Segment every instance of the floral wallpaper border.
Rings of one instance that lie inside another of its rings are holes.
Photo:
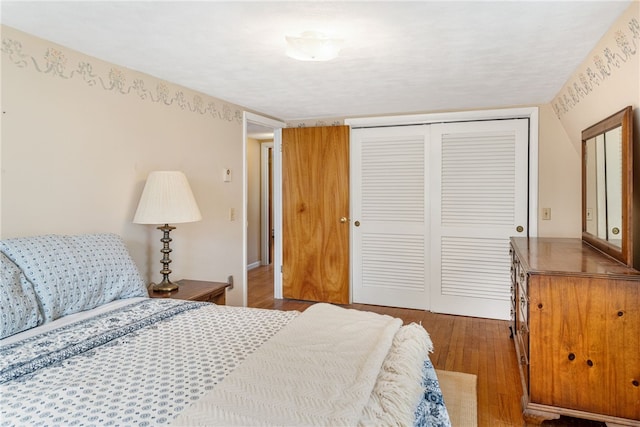
[[[633,57],[639,54],[640,42],[640,23],[636,17],[629,19],[625,30],[624,25],[619,29],[615,31],[615,46],[608,46],[600,53],[594,55],[586,69],[575,77],[573,82],[565,86],[552,102],[553,108],[558,118],[561,118],[584,99],[590,95],[594,90],[598,86],[611,76],[615,71],[619,69],[626,63],[638,58]]]
[[[344,119],[331,119],[331,121],[329,122],[325,120],[316,120],[315,122],[311,121],[308,122],[304,120],[300,121],[295,121],[285,123],[287,127],[296,127],[300,128],[311,127],[321,127],[336,126],[340,126],[344,124]]]
[[[195,94],[191,99],[181,90],[173,92],[167,82],[159,81],[154,89],[148,89],[144,79],[136,78],[129,82],[124,71],[118,67],[112,66],[107,76],[99,76],[94,73],[92,64],[87,61],[80,61],[74,69],[68,66],[68,60],[63,50],[52,48],[48,48],[42,57],[38,58],[24,53],[21,42],[11,38],[3,38],[1,50],[8,60],[20,68],[26,68],[32,65],[38,72],[63,79],[82,79],[87,85],[124,95],[137,95],[140,100],[148,100],[154,103],[159,103],[169,106],[176,105],[183,110],[187,110],[191,112],[230,122],[242,123],[243,112],[224,103],[220,106],[213,102],[206,102],[202,96]]]

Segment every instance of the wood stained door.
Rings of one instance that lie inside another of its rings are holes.
[[[282,273],[284,298],[326,302],[341,304],[349,304],[349,126],[344,126],[306,128],[288,128],[282,130],[282,166],[283,258]]]

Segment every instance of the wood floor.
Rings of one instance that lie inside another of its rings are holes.
[[[520,398],[522,394],[514,345],[510,338],[509,323],[505,321],[437,314],[426,311],[356,304],[345,306],[389,315],[400,318],[406,323],[416,322],[422,324],[430,335],[435,347],[430,359],[437,369],[465,372],[478,375],[478,427],[522,426],[524,422],[521,413]],[[254,268],[248,272],[248,306],[272,309],[303,311],[313,303],[308,302],[273,298],[273,272],[271,266]],[[559,420],[545,422],[542,426],[603,426],[604,424],[563,417]]]

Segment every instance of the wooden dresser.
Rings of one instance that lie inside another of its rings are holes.
[[[609,426],[620,425],[640,426],[640,273],[611,258],[578,239],[511,237],[512,315],[515,346],[519,360],[523,392],[522,402],[524,419],[527,424],[539,424],[544,420],[557,418],[561,415],[603,421]]]

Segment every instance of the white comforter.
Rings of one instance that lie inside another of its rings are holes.
[[[387,424],[412,425],[415,408],[422,396],[422,365],[432,345],[424,329],[416,325],[403,328],[399,319],[367,312],[349,310],[326,304],[316,304],[305,311],[295,321],[288,324],[271,339],[249,356],[247,360],[212,390],[189,407],[174,420],[173,424],[181,426],[319,425],[332,426],[380,423],[383,418]]]

